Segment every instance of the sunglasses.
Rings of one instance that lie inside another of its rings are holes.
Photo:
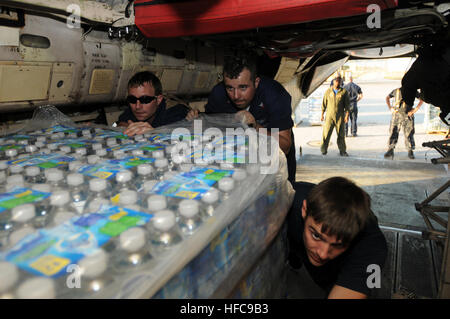
[[[154,96],[149,96],[145,95],[138,98],[132,95],[128,95],[126,99],[128,103],[132,104],[136,104],[138,100],[142,104],[146,104],[150,103],[155,99],[158,97]]]

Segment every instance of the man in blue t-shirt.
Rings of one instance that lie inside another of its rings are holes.
[[[289,180],[292,184],[295,180],[296,165],[294,135],[292,131],[293,123],[292,119],[291,96],[280,83],[272,79],[262,76],[258,76],[255,60],[250,57],[244,56],[235,56],[227,58],[224,65],[223,76],[224,80],[215,86],[209,96],[208,101],[205,107],[205,113],[209,114],[216,113],[236,113],[239,118],[248,125],[253,127],[257,130],[265,127],[270,135],[272,129],[279,129],[278,138],[280,147],[286,156],[287,160]],[[195,119],[198,115],[198,111],[194,110],[188,114],[187,119]]]
[[[124,133],[129,136],[133,136],[139,134],[143,134],[157,127],[173,123],[184,119],[190,110],[186,105],[178,104],[169,108],[166,107],[166,101],[162,94],[162,85],[159,79],[152,73],[148,71],[144,71],[136,74],[128,81],[128,92],[127,101],[129,106],[119,117],[116,125],[127,127]]]
[[[349,114],[349,118],[351,122],[351,133],[353,137],[357,137],[357,122],[358,110],[357,103],[362,99],[363,95],[361,88],[353,82],[352,76],[350,76],[348,84],[344,85],[344,89],[345,88],[349,94],[350,101]],[[348,136],[348,123],[349,122],[345,123],[345,128],[346,136]]]

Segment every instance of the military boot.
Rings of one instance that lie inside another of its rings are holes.
[[[387,158],[393,159],[394,155],[394,153],[393,149],[389,149],[384,155],[384,158],[389,159]]]
[[[415,159],[415,158],[414,154],[412,150],[409,150],[408,153],[408,157],[411,159]]]

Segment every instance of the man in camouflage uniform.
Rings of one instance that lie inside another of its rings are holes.
[[[419,98],[419,103],[415,108],[405,103],[402,98],[401,88],[396,88],[386,98],[386,102],[390,111],[392,112],[392,116],[390,124],[390,136],[388,142],[388,150],[384,155],[384,157],[393,159],[394,155],[394,149],[397,143],[400,129],[403,127],[403,132],[405,141],[405,145],[408,150],[408,157],[411,159],[415,159],[413,149],[415,148],[414,133],[414,115],[419,109],[424,102],[419,97],[417,93],[415,98]],[[391,106],[391,99],[393,99],[393,103]]]
[[[322,122],[324,119],[324,113],[326,112],[325,122],[323,126],[323,138],[321,148],[322,155],[326,155],[329,143],[334,126],[336,128],[337,138],[337,143],[341,156],[347,156],[345,140],[345,124],[348,120],[349,114],[350,101],[348,92],[341,86],[341,77],[337,76],[333,82],[333,86],[327,89],[323,98],[321,120]]]

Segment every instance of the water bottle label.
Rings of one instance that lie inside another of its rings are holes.
[[[152,163],[156,160],[152,158],[141,157],[137,156],[130,156],[120,159],[115,159],[109,160],[106,162],[116,165],[118,165],[124,169],[129,169],[133,167],[137,166],[141,164],[148,164]]]
[[[168,180],[158,182],[153,188],[152,192],[156,194],[173,197],[192,199],[200,199],[204,193],[205,193],[221,179],[232,175],[233,170],[225,170],[206,168],[194,168],[189,172],[184,172],[175,175]]]
[[[42,192],[30,189],[24,188],[17,188],[10,192],[4,193],[0,193],[0,213],[7,209],[11,209],[17,206],[28,203],[34,203],[46,198],[50,196],[50,193]]]
[[[8,261],[15,264],[22,269],[36,275],[56,278],[66,274],[65,268],[71,264],[75,264],[84,257],[90,255],[129,228],[146,225],[154,215],[115,206],[104,205],[98,212],[75,217],[64,223],[53,228],[41,230],[27,236],[20,241],[13,247],[0,255],[0,259]]]
[[[19,165],[23,167],[30,166],[37,166],[44,169],[58,167],[65,165],[75,160],[75,158],[58,154],[40,154],[38,155],[34,155],[24,158],[11,161],[8,163]]]

